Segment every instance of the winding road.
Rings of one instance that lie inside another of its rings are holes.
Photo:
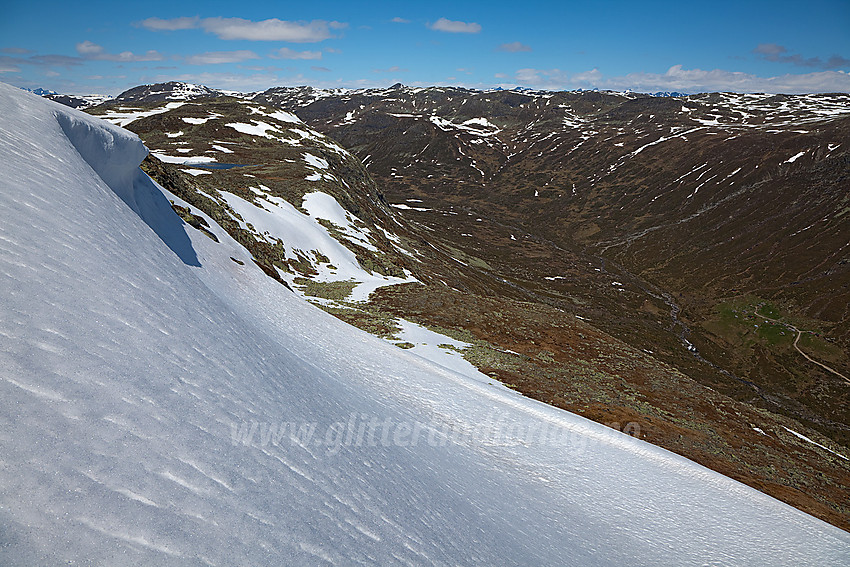
[[[756,312],[755,315],[764,319],[784,326],[791,329],[797,333],[796,337],[793,344],[794,348],[804,357],[809,361],[838,376],[850,385],[850,379],[834,369],[812,358],[799,348],[798,342],[804,332],[810,332],[808,331],[802,331],[789,323],[774,319]]]

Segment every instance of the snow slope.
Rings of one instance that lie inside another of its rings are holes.
[[[214,224],[220,244],[181,223],[158,188],[136,170],[145,150],[134,134],[0,83],[0,484],[0,565],[52,565],[75,562],[108,565],[428,564],[619,565],[837,565],[850,563],[850,535],[677,456],[581,418],[460,375],[347,326],[303,301],[253,267],[246,252]]]

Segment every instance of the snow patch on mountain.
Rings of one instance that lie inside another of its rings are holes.
[[[191,164],[212,163],[216,161],[215,158],[208,156],[171,156],[157,151],[150,153],[155,157],[161,161],[166,163],[177,164]]]
[[[312,192],[304,195],[302,204],[302,208],[307,211],[308,215],[316,220],[323,219],[332,223],[342,234],[348,240],[373,252],[380,252],[369,240],[369,229],[364,226],[358,228],[354,223],[364,224],[357,217],[342,208],[332,196],[322,192]]]
[[[429,118],[430,122],[434,124],[442,130],[447,131],[461,131],[480,136],[491,136],[499,133],[500,129],[485,118],[482,117],[470,119],[460,124],[455,123],[436,115],[431,115]]]
[[[307,258],[318,273],[310,278],[320,282],[351,281],[357,283],[348,299],[352,301],[364,301],[372,291],[382,286],[416,281],[414,277],[396,278],[367,272],[359,264],[354,253],[332,237],[318,221],[319,218],[331,217],[330,221],[339,226],[344,237],[364,248],[368,247],[368,237],[352,225],[345,213],[331,196],[320,193],[308,193],[304,200],[314,216],[300,212],[286,200],[266,193],[267,189],[261,187],[262,195],[254,204],[233,194],[220,191],[226,202],[241,218],[242,227],[257,234],[272,244],[283,243],[287,259],[296,260]],[[293,284],[295,279],[291,274],[281,273],[281,277]]]
[[[400,331],[394,335],[392,339],[387,339],[392,343],[398,345],[440,366],[458,373],[480,382],[509,391],[506,386],[482,373],[473,365],[463,358],[462,351],[472,346],[471,344],[451,338],[404,319],[399,319],[394,322],[400,327]]]
[[[807,149],[798,153],[784,161],[783,163],[793,163],[798,159],[807,153]]]
[[[313,167],[320,169],[328,169],[329,165],[327,160],[318,157],[314,155],[309,153],[304,153],[303,158],[307,164]]]
[[[230,127],[241,133],[253,136],[259,136],[273,139],[277,139],[276,137],[268,134],[270,132],[281,133],[279,129],[275,126],[261,121],[253,121],[253,124],[239,123],[227,123],[226,126]]]
[[[221,115],[216,114],[212,114],[206,117],[183,117],[181,121],[194,125],[201,125],[207,122],[212,119],[220,118]]]
[[[100,117],[112,123],[122,127],[126,126],[139,119],[167,112],[184,104],[181,102],[172,102],[156,108],[145,110],[124,107],[120,107],[108,110],[103,114]]]

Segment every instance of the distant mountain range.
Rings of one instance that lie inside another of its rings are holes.
[[[48,90],[41,88],[35,89],[22,89],[32,93],[55,101],[73,108],[83,109],[100,104],[113,98],[107,95],[99,95],[95,94],[89,95],[67,95],[58,93],[54,91]]]
[[[130,101],[155,101],[157,96],[166,97],[173,99],[186,96],[187,99],[242,94],[237,92],[215,89],[204,86],[175,81],[165,83],[145,85],[139,85],[120,94],[115,100],[124,99]],[[48,98],[59,96],[67,97],[68,101],[78,100],[91,101],[92,105],[101,103],[114,97],[107,95],[61,95],[55,91],[39,88],[33,89],[23,88],[29,92]],[[660,91],[653,93],[642,93],[648,96],[665,97],[685,97],[687,93],[672,91]],[[498,91],[509,90],[516,92],[540,92],[527,87],[516,87],[512,89],[505,89],[498,87],[492,90]],[[599,92],[598,88],[590,90],[578,89],[571,92]],[[397,83],[388,88],[393,89],[404,88],[403,83]],[[70,104],[62,103],[68,106],[77,107]],[[625,93],[632,93],[630,89]]]

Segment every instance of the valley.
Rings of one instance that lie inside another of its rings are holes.
[[[138,87],[88,111],[138,133],[152,152],[142,167],[193,214],[205,213],[248,249],[264,272],[339,318],[380,336],[393,337],[401,318],[471,345],[460,353],[482,373],[528,396],[644,438],[845,528],[850,529],[847,382],[841,378],[850,374],[850,290],[848,198],[850,99],[847,95],[737,95],[720,93],[666,98],[611,92],[473,91],[467,89],[394,87],[359,91],[282,88],[241,95],[177,83]],[[210,168],[215,163],[240,165],[226,169]]]

